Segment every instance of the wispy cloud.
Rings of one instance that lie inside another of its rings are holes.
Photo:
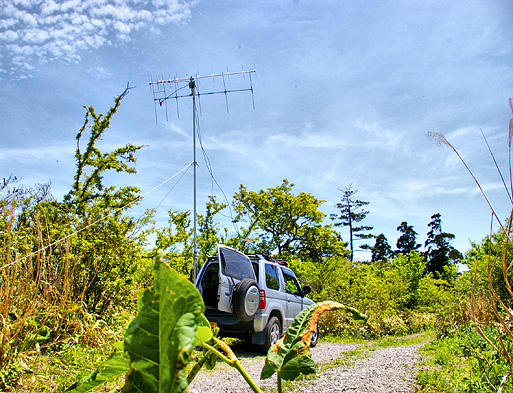
[[[104,45],[114,44],[118,41],[128,41],[131,33],[148,26],[152,27],[187,20],[190,15],[191,4],[184,0],[67,0],[63,1],[45,0],[10,0],[2,3],[0,14],[0,43],[3,48],[0,52],[0,69],[6,72],[20,68],[26,72],[32,70],[34,58],[42,61],[61,60],[73,62],[79,61],[85,50],[98,48]]]
[[[44,160],[55,160],[64,159],[64,157],[73,158],[75,151],[75,146],[54,145],[50,146],[29,148],[16,148],[0,149],[0,160],[9,160],[14,159],[18,162],[30,162]]]

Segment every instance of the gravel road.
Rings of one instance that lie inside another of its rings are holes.
[[[340,392],[363,393],[367,392],[378,393],[392,393],[415,392],[415,376],[417,372],[416,363],[419,357],[418,350],[423,344],[382,348],[378,347],[367,348],[361,344],[321,343],[311,350],[314,361],[320,366],[319,371],[315,377],[308,377],[290,384],[286,384],[285,392],[313,392],[317,393]],[[215,369],[210,371],[202,370],[190,386],[190,393],[238,393],[252,392],[238,371],[219,361]],[[260,373],[264,363],[264,357],[257,352],[251,352],[243,348],[233,348],[243,366],[265,392],[276,392],[276,375],[265,381],[260,381]],[[350,352],[356,349],[357,355],[351,356]]]

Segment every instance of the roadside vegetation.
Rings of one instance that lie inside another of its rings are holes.
[[[437,337],[422,349],[426,355],[418,380],[426,392],[483,392],[512,391],[512,354],[513,293],[510,285],[512,256],[510,245],[511,219],[503,220],[491,213],[500,230],[487,236],[463,255],[450,245],[455,235],[443,231],[441,214],[434,213],[427,227],[423,248],[413,227],[398,217],[399,239],[394,249],[383,234],[372,235],[374,228],[359,224],[370,212],[362,209],[370,203],[355,198],[356,191],[350,185],[342,191],[341,201],[333,208],[339,210],[328,217],[319,209],[324,202],[310,194],[294,190],[294,184],[285,179],[279,186],[253,192],[241,184],[230,202],[219,202],[213,195],[198,218],[199,264],[215,252],[218,242],[234,247],[246,253],[273,251],[292,266],[303,285],[312,285],[311,299],[318,302],[329,300],[353,307],[369,317],[365,322],[357,322],[345,313],[337,311],[323,314],[320,320],[320,336],[326,340],[372,340],[430,331]],[[153,260],[160,249],[168,263],[181,277],[190,278],[193,258],[193,233],[191,211],[169,211],[169,226],[155,229],[151,209],[138,219],[131,216],[130,208],[142,200],[141,192],[133,186],[111,186],[105,179],[124,178],[136,172],[136,152],[144,147],[129,144],[107,152],[102,150],[101,139],[129,91],[129,86],[105,114],[97,114],[92,107],[86,108],[84,123],[76,137],[76,172],[69,191],[60,202],[52,196],[50,184],[25,185],[12,174],[2,180],[0,188],[0,391],[61,391],[88,374],[116,350],[114,343],[122,341],[128,324],[137,315],[137,300],[141,291],[153,285]],[[234,227],[222,228],[218,220],[221,214],[230,216]],[[360,261],[358,249],[366,251],[368,261]],[[457,273],[460,265],[466,265],[469,271]],[[363,239],[367,244],[356,245]]]

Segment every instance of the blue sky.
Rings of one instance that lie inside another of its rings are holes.
[[[147,192],[192,162],[192,112],[189,98],[176,101],[169,101],[167,121],[164,106],[155,112],[149,81],[160,77],[181,77],[256,69],[256,78],[252,79],[254,93],[235,93],[228,96],[228,109],[223,95],[202,97],[199,121],[202,144],[210,161],[213,175],[228,198],[243,184],[253,191],[278,186],[285,178],[294,183],[294,192],[306,191],[325,201],[321,209],[328,215],[337,212],[334,206],[341,198],[341,190],[352,183],[360,199],[370,202],[365,224],[374,226],[374,234],[384,233],[394,247],[399,223],[406,221],[419,233],[418,242],[424,243],[431,214],[441,212],[444,230],[456,234],[455,248],[466,251],[470,241],[480,241],[489,232],[490,212],[473,181],[454,153],[425,136],[430,130],[445,134],[480,180],[500,217],[506,218],[511,208],[481,134],[482,129],[501,167],[507,173],[507,127],[512,114],[507,100],[512,95],[512,29],[513,7],[508,0],[466,1],[279,1],[74,0],[66,1],[30,0],[0,1],[0,176],[16,175],[27,186],[51,181],[54,196],[59,199],[69,190],[74,173],[75,135],[84,122],[84,104],[104,113],[127,85],[136,86],[125,99],[100,147],[106,150],[128,143],[147,145],[138,156],[136,176],[108,178],[120,185],[132,184]],[[192,169],[175,186],[175,179],[147,195],[135,212],[160,205],[157,217],[164,226],[167,210],[192,210]],[[212,183],[202,153],[198,151],[198,186],[200,211],[212,188],[221,199],[221,192]],[[227,88],[236,88],[249,82],[234,75],[226,80]],[[214,83],[201,81],[200,92],[222,87],[220,78]]]

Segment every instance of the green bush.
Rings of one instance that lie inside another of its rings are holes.
[[[364,338],[374,338],[386,335],[397,335],[414,333],[437,326],[440,321],[450,324],[459,317],[461,298],[447,281],[433,278],[431,274],[424,275],[426,264],[425,258],[416,251],[407,256],[401,255],[391,261],[369,263],[353,262],[341,257],[328,258],[321,263],[315,262],[302,262],[295,260],[289,262],[304,284],[311,285],[313,290],[310,296],[315,302],[330,298],[355,307],[370,316],[366,324],[357,324],[341,315],[334,313],[327,315],[321,320],[320,329],[321,335],[347,336],[354,335]]]

